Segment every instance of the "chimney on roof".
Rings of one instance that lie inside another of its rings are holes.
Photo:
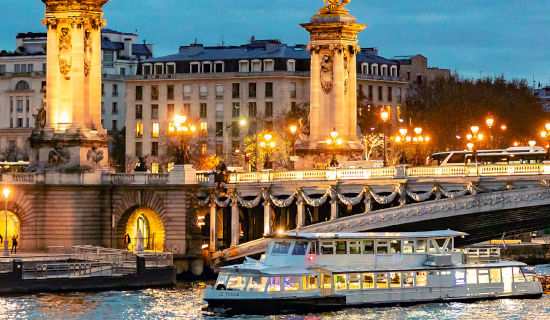
[[[132,52],[132,43],[131,38],[125,38],[124,41],[124,56],[129,58],[131,57],[133,53]]]
[[[256,41],[255,37],[256,36],[252,35],[250,41],[250,43],[252,43]]]

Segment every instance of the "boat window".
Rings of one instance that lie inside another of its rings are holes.
[[[225,285],[226,282],[228,278],[228,274],[226,273],[220,273],[215,284],[214,288],[217,288],[219,284]]]
[[[360,285],[361,278],[361,274],[349,274],[349,289],[352,290],[357,290],[361,289],[361,283]]]
[[[317,244],[318,242],[316,241],[312,241],[311,244],[309,251],[309,254],[317,254]]]
[[[303,290],[313,290],[317,289],[317,277],[315,276],[304,276],[303,279]]]
[[[436,239],[436,242],[441,250],[442,251],[449,251],[447,247],[444,247],[445,243],[448,240],[445,238],[443,239]],[[449,242],[450,244],[450,241]]]
[[[386,254],[389,252],[388,247],[388,241],[384,240],[384,241],[379,240],[377,241],[376,254]]]
[[[243,290],[246,284],[247,278],[248,277],[238,276],[231,276],[229,279],[227,286],[227,289],[230,290]]]
[[[335,290],[345,290],[347,289],[347,285],[346,281],[347,279],[347,275],[345,274],[337,274],[335,275],[334,276],[334,280]]]
[[[268,277],[252,277],[247,287],[247,291],[252,292],[261,292],[265,291],[266,285],[267,285]]]
[[[412,287],[414,286],[414,282],[415,276],[414,272],[404,272],[403,275],[403,287]]]
[[[390,243],[391,253],[401,253],[401,240],[391,240]]]
[[[427,277],[426,272],[416,272],[416,285],[419,286],[427,286]]]
[[[454,271],[455,281],[455,285],[457,286],[461,286],[465,285],[465,271],[463,270],[456,270]]]
[[[334,243],[332,242],[324,242],[324,240],[321,244],[321,253],[324,254],[334,254]]]
[[[331,276],[324,276],[322,277],[323,281],[323,288],[326,289],[331,289]]]
[[[378,273],[377,276],[377,282],[376,287],[379,288],[388,288],[388,283],[387,274],[383,273]]]
[[[469,284],[477,284],[477,274],[476,269],[467,269],[466,272],[466,283]]]
[[[278,277],[271,277],[269,280],[267,290],[268,292],[273,291],[281,291],[280,278]]]
[[[500,283],[501,281],[501,275],[499,267],[494,269],[490,269],[490,282],[493,283]]]
[[[336,241],[336,254],[347,254],[347,242],[345,241]]]
[[[374,240],[364,240],[363,243],[363,253],[366,254],[374,254]]]
[[[525,280],[525,278],[520,268],[518,267],[513,267],[513,272],[514,282],[524,282]]]
[[[299,284],[300,282],[298,277],[284,277],[284,290],[287,291],[296,291],[300,290],[300,286]]]
[[[305,255],[306,253],[308,242],[306,241],[296,241],[292,253],[292,255]]]
[[[399,272],[395,272],[390,273],[390,287],[401,287],[401,273]]]
[[[284,255],[288,254],[291,244],[291,242],[289,241],[279,241],[275,242],[271,251],[271,254],[284,254]]]
[[[403,241],[403,253],[414,253],[414,241],[410,240],[407,240]]]
[[[427,252],[426,251],[426,240],[416,240],[416,252],[423,253]]]
[[[349,253],[352,254],[359,254],[361,253],[360,246],[360,241],[350,241],[349,244]]]
[[[374,274],[372,273],[363,273],[363,289],[372,288],[374,288]]]
[[[489,270],[487,269],[478,269],[478,282],[481,284],[489,283]]]
[[[431,239],[427,241],[427,252],[431,253],[435,253],[436,252],[436,248],[434,247],[434,243],[431,241],[434,239]]]

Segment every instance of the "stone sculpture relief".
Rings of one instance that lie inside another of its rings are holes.
[[[70,73],[72,66],[72,53],[71,55],[72,43],[71,32],[68,27],[61,28],[61,33],[59,39],[59,63],[60,71],[64,76],[66,80],[70,79]]]
[[[54,148],[54,149],[49,152],[48,157],[48,163],[53,166],[59,166],[68,163],[68,162],[70,158],[70,154],[64,150],[63,146],[62,146],[58,144]]]
[[[85,30],[84,33],[84,72],[85,76],[88,76],[90,72],[91,68],[91,58],[92,50],[91,35],[91,31],[89,30]]]
[[[329,54],[324,54],[321,59],[321,70],[320,75],[321,79],[321,85],[323,92],[327,94],[331,92],[332,91],[333,73],[333,59],[331,55]]]
[[[88,149],[87,156],[87,161],[91,163],[91,164],[95,166],[99,166],[100,162],[104,159],[104,151],[98,149],[97,145],[93,145],[89,151]]]

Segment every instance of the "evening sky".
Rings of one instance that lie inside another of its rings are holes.
[[[531,82],[533,77],[543,84],[550,84],[550,42],[545,36],[550,29],[550,0],[352,0],[348,7],[360,22],[369,25],[361,34],[359,45],[363,47],[378,47],[380,55],[389,58],[400,55],[422,54],[429,58],[429,65],[456,70],[462,75],[473,77],[504,74],[506,78],[526,78]],[[306,22],[322,6],[323,0],[166,0],[113,0],[105,6],[105,17],[109,28],[119,31],[132,32],[138,31],[140,38],[155,45],[155,57],[176,53],[179,46],[197,41],[206,45],[220,45],[224,41],[225,45],[239,45],[247,42],[253,34],[256,39],[280,39],[287,44],[308,43],[307,33],[297,24]],[[44,5],[38,0],[0,0],[0,31],[0,49],[11,51],[15,49],[14,38],[18,32],[44,32],[44,27],[40,23],[44,13]]]

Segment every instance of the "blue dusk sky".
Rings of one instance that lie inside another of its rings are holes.
[[[380,55],[389,58],[400,55],[422,54],[427,57],[429,65],[456,70],[463,76],[475,77],[504,74],[506,78],[525,78],[531,82],[533,77],[543,84],[550,84],[550,42],[547,37],[550,30],[550,1],[545,0],[352,0],[348,7],[359,22],[369,25],[360,35],[359,46],[364,47],[378,47]],[[323,4],[323,0],[201,0],[111,0],[104,8],[108,28],[124,32],[133,32],[137,29],[140,39],[155,44],[155,57],[177,52],[179,46],[197,41],[206,45],[220,45],[223,37],[225,45],[239,45],[247,42],[253,34],[258,39],[281,39],[284,43],[294,44],[307,43],[309,35],[297,24],[306,22]],[[0,22],[0,49],[14,50],[16,33],[21,32],[42,32],[46,29],[40,24],[44,14],[44,6],[40,0],[0,0],[0,11],[2,15]]]

